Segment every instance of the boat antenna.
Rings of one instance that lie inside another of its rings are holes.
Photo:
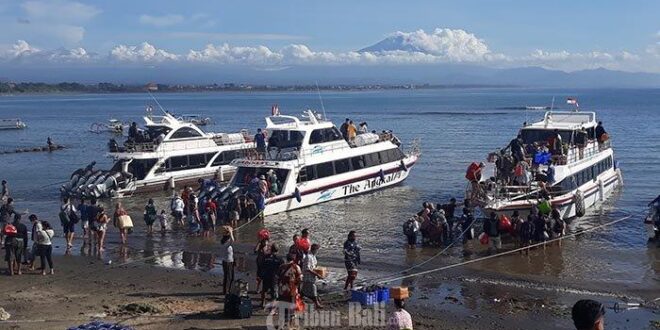
[[[555,97],[554,95],[552,98],[551,109],[549,110],[553,111],[554,107]]]
[[[147,92],[152,99],[157,105],[159,108],[163,113],[164,114],[168,114],[161,105],[158,101],[148,89]]]
[[[324,120],[328,120],[325,110],[323,101],[321,96],[320,89],[318,83],[318,81],[315,81],[315,85],[316,85],[317,92],[321,106],[323,112],[323,116]]]

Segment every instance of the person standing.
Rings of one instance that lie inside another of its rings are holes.
[[[265,159],[266,151],[266,134],[261,130],[263,129],[259,128],[258,127],[256,135],[255,133],[254,139],[256,146],[256,150],[258,155],[258,159]]]
[[[404,300],[400,299],[394,299],[395,308],[396,308],[389,318],[388,321],[388,330],[413,330],[413,324],[411,316],[404,308],[405,306]]]
[[[38,255],[37,252],[38,245],[37,242],[38,241],[37,234],[37,223],[39,222],[36,214],[32,214],[28,217],[31,224],[31,238],[32,244],[29,255],[28,262],[30,270],[34,270],[34,264]]]
[[[416,218],[417,217],[410,217],[403,225],[403,233],[407,238],[407,242],[408,248],[412,249],[416,248],[417,240],[418,233],[420,229],[420,225]]]
[[[3,247],[5,250],[5,260],[8,266],[8,275],[11,276],[15,275],[14,267],[16,263],[16,253],[17,239],[18,233],[16,227],[10,222],[6,222],[2,227],[1,231],[5,238]]]
[[[21,214],[15,214],[14,219],[13,225],[15,226],[17,232],[17,236],[15,238],[15,269],[17,270],[17,274],[20,275],[22,274],[21,269],[22,264],[27,252],[28,238],[28,230],[26,225],[21,222]]]
[[[280,267],[285,261],[277,255],[278,252],[278,248],[276,244],[272,244],[270,248],[270,253],[264,258],[262,266],[262,282],[261,297],[261,308],[265,307],[265,300],[266,294],[270,294],[270,300],[273,301],[278,298],[278,291],[276,287],[277,274]]]
[[[145,207],[144,215],[144,219],[147,229],[147,235],[152,235],[153,233],[153,225],[157,219],[157,212],[156,208],[154,204],[154,201],[151,197]]]
[[[492,253],[493,249],[496,253],[501,247],[501,239],[499,225],[495,212],[491,212],[489,218],[484,220],[483,231],[488,235],[489,239],[489,249]]]
[[[445,212],[445,217],[447,221],[449,230],[448,235],[449,239],[453,239],[456,220],[455,212],[457,207],[457,203],[456,198],[452,197],[451,199],[450,197],[450,202],[447,204],[442,205],[441,207]]]
[[[83,246],[89,243],[90,237],[90,206],[85,204],[85,199],[81,198],[79,204],[77,208],[80,214],[80,219],[81,227],[83,235]]]
[[[161,212],[158,216],[158,220],[160,225],[160,230],[162,235],[166,235],[165,234],[167,230],[167,219],[166,212],[165,210],[161,210]]]
[[[351,142],[354,140],[357,135],[357,129],[353,121],[349,121],[349,124],[347,130],[348,137],[348,141]]]
[[[473,230],[472,226],[475,220],[475,219],[469,207],[465,206],[462,211],[464,213],[461,217],[460,221],[462,237],[462,241],[464,245],[470,240],[474,238],[473,235]]]
[[[288,303],[291,306],[298,306],[298,302],[301,298],[299,292],[299,286],[302,280],[302,272],[298,264],[294,262],[294,257],[291,255],[287,255],[287,262],[280,266],[279,271],[278,269],[279,295],[278,300]],[[296,308],[286,308],[284,317],[287,322],[291,322]]]
[[[65,197],[61,206],[59,215],[65,238],[67,246],[67,251],[68,253],[73,246],[73,242],[75,231],[75,226],[78,221],[77,211],[75,207],[68,197]]]
[[[13,198],[8,197],[6,201],[0,208],[0,228],[4,228],[5,225],[11,222],[12,217],[15,213],[13,202]],[[4,244],[5,240],[5,235],[1,229],[0,231],[0,244]]]
[[[344,290],[351,288],[353,288],[355,279],[357,278],[358,272],[357,266],[361,263],[360,252],[361,249],[357,242],[357,237],[355,231],[350,231],[348,235],[347,239],[344,243],[343,250],[345,265],[348,274],[345,283]]]
[[[369,132],[368,127],[366,122],[362,122],[359,124],[358,133],[359,134],[364,134]]]
[[[234,241],[233,233],[234,232],[230,229],[223,234],[220,243],[220,251],[219,256],[221,260],[222,264],[223,272],[223,295],[225,295],[231,287],[234,279],[234,269],[235,265],[234,258],[233,247],[232,245]]]
[[[595,133],[597,141],[598,141],[599,145],[605,142],[606,141],[605,136],[607,133],[603,126],[602,121],[599,121],[595,129]]]
[[[122,207],[121,203],[117,203],[115,206],[115,210],[113,216],[113,225],[114,227],[119,229],[120,234],[121,244],[125,245],[127,242],[128,228],[125,227],[124,224],[120,222],[120,217],[127,216],[128,214],[126,210]]]
[[[96,224],[95,226],[96,228],[97,242],[99,254],[104,251],[104,246],[105,238],[107,230],[107,225],[109,221],[108,217],[103,207],[98,207],[98,211],[96,219]]]
[[[560,212],[559,211],[556,207],[553,207],[551,214],[553,239],[558,238],[562,238],[565,234],[565,223],[561,216]],[[562,239],[558,239],[558,244],[561,248],[561,245]]]
[[[2,180],[1,185],[0,196],[0,200],[2,203],[6,202],[6,201],[10,196],[8,184],[6,180]]]
[[[317,284],[316,283],[318,278],[322,278],[321,274],[317,270],[317,260],[316,255],[321,245],[316,244],[312,244],[310,249],[308,253],[303,256],[303,280],[302,291],[304,296],[310,299],[314,302],[315,307],[319,309],[322,308],[319,295],[318,296]]]
[[[54,235],[54,231],[50,225],[46,220],[42,222],[37,222],[37,254],[40,258],[40,269],[42,275],[46,275],[46,261],[48,262],[49,272],[52,276],[54,274],[54,270],[52,258],[52,239]]]
[[[350,119],[348,118],[346,118],[344,123],[340,126],[340,131],[343,137],[347,142],[348,140],[348,127],[350,123]]]
[[[534,217],[531,213],[524,222],[521,218],[519,234],[520,247],[523,248],[527,247],[531,245],[535,236]],[[529,249],[524,250],[527,256],[529,253]]]
[[[184,220],[183,222],[184,214],[185,204],[182,198],[175,192],[172,199],[170,206],[170,208],[176,224],[182,227],[184,226]]]

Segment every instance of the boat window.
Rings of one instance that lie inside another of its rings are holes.
[[[321,163],[316,165],[317,178],[322,178],[326,177],[331,176],[334,174],[333,166],[333,162],[324,162],[326,163]]]
[[[132,173],[135,179],[140,180],[144,179],[151,169],[153,168],[157,161],[157,159],[134,159],[129,163],[128,170],[131,174]]]
[[[364,155],[365,163],[366,167],[368,167],[380,165],[379,153],[372,153],[370,154]]]
[[[272,130],[268,142],[268,147],[275,147],[280,149],[289,148],[299,148],[302,144],[304,136],[304,131],[286,130]]]
[[[193,155],[189,155],[188,158],[188,167],[191,168],[198,168],[205,167],[207,163],[205,158],[205,154],[197,154]]]
[[[228,165],[235,159],[246,158],[248,152],[253,149],[242,149],[238,150],[230,150],[221,152],[213,161],[212,166]]]
[[[341,134],[335,126],[330,128],[316,129],[311,132],[310,139],[310,144],[315,144],[336,141],[344,139]]]
[[[532,144],[536,142],[544,143],[548,141],[549,137],[554,133],[554,129],[522,129],[521,133],[524,144]],[[573,139],[573,130],[559,130],[560,135],[563,143],[570,143]]]
[[[147,126],[146,131],[151,140],[154,140],[160,136],[161,134],[166,135],[171,131],[171,129],[167,127],[161,126]]]
[[[301,169],[298,176],[298,183],[300,183],[314,180],[318,178],[316,174],[316,169],[314,165],[310,165],[312,166],[307,166]]]
[[[171,157],[168,161],[167,171],[175,171],[182,170],[186,169],[188,165],[188,161],[187,156],[179,156],[175,157]]]
[[[200,137],[201,135],[199,132],[191,128],[187,127],[184,127],[177,130],[177,131],[172,134],[171,139],[179,139],[196,137]]]
[[[353,170],[357,170],[365,168],[365,162],[363,156],[359,156],[351,158],[351,163]]]
[[[337,160],[334,165],[336,174],[338,174],[345,173],[350,171],[350,164],[349,159],[340,159],[342,160]]]

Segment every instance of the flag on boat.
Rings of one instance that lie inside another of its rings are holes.
[[[280,113],[279,108],[277,104],[274,104],[271,109],[271,112],[272,116],[276,116],[280,115]]]
[[[571,97],[567,98],[567,104],[572,104],[576,106],[577,107],[579,107],[577,99],[573,98],[569,98]]]

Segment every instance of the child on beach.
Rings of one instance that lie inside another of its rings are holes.
[[[165,233],[167,229],[167,221],[166,212],[165,210],[161,210],[160,214],[157,216],[160,226],[160,228],[161,234],[165,234]]]

